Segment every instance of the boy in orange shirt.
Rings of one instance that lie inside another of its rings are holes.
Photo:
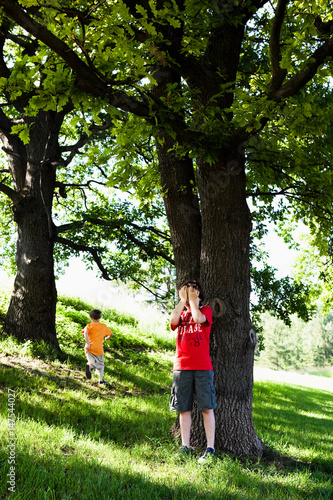
[[[112,331],[104,324],[100,322],[102,314],[100,310],[94,309],[88,313],[91,319],[91,323],[87,325],[84,330],[84,336],[86,341],[85,350],[87,359],[86,370],[86,375],[88,379],[91,379],[91,372],[95,369],[99,374],[99,384],[104,384],[107,382],[103,379],[104,369],[104,355],[103,344],[104,336],[106,340],[110,340],[113,335]]]

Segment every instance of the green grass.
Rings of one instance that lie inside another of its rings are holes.
[[[329,378],[333,378],[333,366],[328,366],[330,367],[321,367],[323,368],[318,367],[314,367],[306,369],[305,372],[306,373],[310,375],[312,375],[324,377]]]
[[[60,344],[65,354],[59,360],[45,344],[22,343],[5,336],[0,337],[0,498],[32,500],[101,499],[223,499],[242,500],[331,499],[333,495],[331,480],[333,469],[333,439],[332,435],[333,403],[331,393],[295,386],[265,382],[256,383],[254,389],[254,419],[257,432],[270,449],[264,458],[256,461],[243,459],[220,453],[213,465],[208,468],[198,466],[197,459],[201,452],[197,449],[187,461],[181,461],[175,454],[179,444],[169,433],[175,417],[168,407],[174,340],[155,319],[150,325],[140,323],[130,316],[112,311],[103,311],[103,319],[116,333],[106,349],[105,359],[107,387],[98,387],[97,378],[87,381],[84,375],[85,360],[81,330],[88,321],[87,313],[93,307],[78,300],[61,297],[58,306],[57,319]],[[15,493],[7,491],[9,466],[8,390],[15,392],[16,437],[15,452]],[[7,301],[0,294],[0,319]]]

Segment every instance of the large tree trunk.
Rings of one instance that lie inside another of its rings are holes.
[[[53,265],[53,238],[49,233],[48,218],[43,204],[39,196],[21,200],[19,206],[15,206],[15,219],[18,228],[17,249],[16,255],[17,273],[14,284],[14,288],[4,326],[5,332],[20,339],[45,340],[58,348],[55,326],[55,314],[57,297]]]
[[[15,196],[13,194],[13,211],[18,230],[16,259],[17,271],[13,292],[4,325],[4,331],[22,340],[44,340],[59,349],[56,333],[55,318],[57,296],[55,284],[53,255],[54,239],[51,211],[56,175],[50,160],[59,160],[58,134],[61,121],[54,113],[41,111],[35,119],[30,131],[30,140],[28,145],[24,146],[21,141],[3,126],[1,133],[1,137],[8,155],[8,161],[14,182]]]
[[[254,349],[256,340],[249,313],[250,293],[250,275],[249,242],[251,227],[250,213],[246,202],[245,187],[245,176],[242,158],[235,153],[233,161],[226,157],[212,167],[202,161],[198,163],[197,179],[200,196],[202,226],[200,272],[200,277],[206,296],[206,301],[213,309],[213,324],[211,334],[211,356],[214,368],[217,405],[215,412],[216,424],[216,449],[246,456],[261,456],[265,447],[255,432],[252,416],[252,398]],[[202,448],[206,446],[206,439],[201,415],[194,406],[192,413],[191,446]],[[175,436],[179,436],[179,424],[178,419],[172,429]]]
[[[168,135],[161,132],[159,137],[163,139],[162,144],[158,144],[158,154],[162,188],[164,192],[164,204],[169,224],[177,273],[177,282],[179,286],[186,280],[199,278],[200,272],[201,230],[201,218],[198,199],[193,189],[194,181],[193,165],[191,159],[187,157],[180,159],[170,152],[175,143]]]
[[[254,359],[255,335],[251,322],[249,310],[251,285],[250,276],[249,242],[251,227],[250,213],[246,202],[244,165],[240,155],[234,154],[221,159],[220,163],[211,167],[201,161],[198,171],[198,183],[201,201],[202,225],[201,280],[207,295],[207,299],[213,310],[214,320],[211,335],[211,355],[214,368],[216,393],[218,406],[215,412],[216,418],[216,445],[217,449],[230,451],[237,454],[258,456],[262,454],[263,445],[257,436],[253,425],[252,412],[253,364]],[[202,433],[196,435],[194,426],[193,442],[202,445]]]
[[[157,143],[162,188],[174,252],[178,287],[184,279],[200,279],[204,289],[207,301],[212,306],[214,321],[211,334],[211,354],[215,376],[215,384],[218,407],[215,412],[216,420],[216,448],[247,456],[261,456],[264,447],[255,431],[252,418],[253,367],[255,339],[249,312],[250,296],[250,268],[249,245],[251,226],[250,214],[246,201],[244,159],[239,148],[221,151],[217,164],[210,165],[201,159],[197,160],[196,178],[191,161],[188,157],[178,157],[173,152],[174,140],[161,130]],[[202,418],[195,405],[192,414],[191,446],[206,447],[206,441]],[[177,82],[177,75],[169,68],[159,67],[154,74],[158,84],[154,94],[158,97],[163,96],[167,84]],[[171,429],[174,435],[179,436],[179,418]],[[199,198],[194,190],[194,186],[198,188]],[[213,87],[212,93],[217,92]]]
[[[251,226],[250,212],[246,200],[246,183],[244,161],[240,145],[227,134],[219,141],[221,149],[215,151],[218,157],[215,164],[209,164],[201,158],[197,160],[196,178],[200,202],[201,216],[201,239],[200,280],[203,286],[208,304],[212,307],[214,323],[211,332],[211,356],[214,369],[217,406],[215,411],[216,425],[216,449],[247,456],[261,456],[265,447],[255,432],[252,416],[253,364],[256,339],[249,312],[250,296],[250,266],[249,245]],[[243,33],[243,26],[224,26],[217,39],[213,38],[205,54],[206,68],[218,68],[223,76],[219,78],[219,71],[215,71],[213,75],[208,71],[198,75],[204,80],[198,84],[198,76],[193,74],[190,81],[194,90],[199,88],[202,110],[213,100],[222,110],[231,108],[233,93],[219,94],[222,85],[227,82],[232,83],[235,79]],[[193,446],[206,447],[206,442],[201,415],[193,408],[191,442]],[[225,118],[232,119],[231,113]],[[174,431],[178,431],[176,423]]]
[[[163,199],[170,230],[176,269],[178,286],[185,281],[191,279],[198,279],[200,274],[201,228],[201,217],[198,196],[195,188],[196,184],[192,159],[187,155],[177,155],[177,141],[162,129],[158,133],[156,144],[158,156]],[[170,68],[162,66],[155,66],[154,77],[158,84],[153,91],[154,97],[159,98],[167,94],[167,84],[180,84],[179,75]],[[179,122],[184,121],[184,116],[178,115]]]

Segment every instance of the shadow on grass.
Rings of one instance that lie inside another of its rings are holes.
[[[8,470],[8,465],[1,455],[0,464],[0,476],[1,482],[0,499],[49,500],[59,499],[64,500],[95,500],[99,499],[106,500],[130,499],[141,500],[214,500],[255,500],[330,499],[331,488],[318,483],[311,486],[311,492],[302,490],[296,481],[291,483],[289,472],[263,475],[261,470],[251,470],[247,467],[230,467],[230,463],[226,465],[221,461],[208,469],[202,468],[173,467],[164,482],[156,473],[151,473],[160,457],[151,457],[145,464],[141,459],[139,463],[129,456],[125,464],[126,458],[120,454],[112,453],[106,457],[90,453],[89,449],[83,450],[75,447],[75,443],[71,446],[56,446],[51,451],[35,448],[33,453],[31,449],[16,449],[15,493],[11,493],[9,497],[6,485]],[[200,482],[192,484],[193,473]]]
[[[157,362],[152,362],[152,356],[150,357],[144,351],[137,352],[130,348],[125,348],[121,351],[108,347],[105,351],[105,375],[110,377],[114,380],[119,382],[114,383],[113,388],[118,394],[127,395],[151,394],[156,393],[164,394],[171,386],[171,374],[168,386],[165,382],[166,378],[166,374],[173,364],[165,362],[162,366]],[[82,380],[85,379],[85,366],[87,361],[82,348],[82,352],[73,354],[69,352],[62,351],[61,353],[56,352],[48,346],[45,347],[44,343],[29,343],[29,355],[37,360],[41,360],[46,363],[50,363],[51,372],[56,372],[57,370],[52,364],[56,359],[62,363],[62,366],[58,368],[58,373],[54,375],[49,375],[45,373],[38,373],[38,370],[30,370],[26,365],[25,369],[32,374],[42,376],[58,382],[60,386],[77,384],[81,385],[77,378],[74,382],[68,377],[64,377],[63,373],[74,369],[79,370],[82,374]],[[1,354],[11,359],[17,357],[9,355],[7,350],[7,354]],[[17,368],[22,365],[14,360],[11,364],[16,364]],[[18,355],[18,359],[24,360],[24,356]],[[97,381],[96,374],[93,378]],[[138,364],[138,370],[134,367]]]
[[[332,432],[333,410],[333,398],[330,392],[295,386],[276,384],[268,382],[255,383],[254,389],[253,408],[253,416],[256,429],[258,434],[269,448],[266,454],[266,460],[275,462],[281,461],[284,466],[291,465],[298,467],[306,466],[317,467],[318,465],[327,472],[333,472],[333,436]],[[293,455],[300,456],[299,460],[291,460],[281,451],[287,447],[293,450]]]
[[[70,499],[79,500],[116,500],[121,499],[168,500],[175,499],[180,500],[197,499],[204,500],[222,498],[206,491],[200,492],[190,482],[182,481],[179,485],[169,486],[161,481],[155,481],[149,478],[145,472],[141,473],[130,471],[130,463],[126,469],[121,471],[116,463],[102,464],[88,456],[79,455],[74,448],[68,455],[47,457],[32,456],[28,453],[18,453],[16,458],[18,463],[15,493],[10,494],[11,499],[38,500]],[[0,491],[0,499],[9,499],[4,482],[3,481]],[[226,497],[231,500],[239,500],[244,497],[234,492]],[[5,466],[1,475],[7,473]],[[179,482],[176,479],[173,483]]]
[[[136,442],[145,441],[159,430],[160,435],[167,435],[168,431],[172,424],[170,414],[166,412],[168,405],[168,397],[157,394],[151,394],[144,398],[131,395],[127,397],[119,397],[108,387],[100,387],[87,382],[46,375],[36,370],[27,371],[20,367],[2,365],[5,372],[2,376],[1,386],[11,387],[17,393],[16,412],[23,419],[32,419],[40,422],[44,422],[51,426],[62,426],[74,428],[77,435],[87,435],[93,439],[102,439],[115,442],[119,445],[128,446]]]
[[[164,394],[166,391],[170,391],[172,382],[172,377],[171,372],[172,364],[160,367],[158,363],[154,363],[150,357],[142,353],[140,355],[140,360],[136,360],[131,357],[131,352],[123,352],[120,356],[118,351],[115,358],[105,356],[106,369],[106,373],[115,379],[119,379],[124,387],[127,384],[134,387],[134,393],[139,395],[140,391],[142,395],[156,393]],[[170,372],[169,381],[166,374]],[[127,389],[125,394],[130,395]]]
[[[57,428],[74,430],[75,438],[73,445],[60,447],[56,442],[53,449],[26,449],[23,443],[17,448],[17,477],[16,492],[10,498],[38,500],[95,499],[221,499],[239,500],[244,499],[329,499],[332,491],[328,478],[311,482],[311,493],[298,484],[298,471],[319,476],[332,470],[332,464],[328,458],[332,439],[330,435],[332,411],[327,393],[308,389],[262,383],[256,384],[254,394],[254,418],[258,432],[267,444],[278,449],[279,444],[287,443],[299,448],[303,453],[305,448],[314,446],[318,456],[311,464],[286,457],[276,450],[259,462],[245,464],[236,459],[233,465],[230,456],[223,455],[212,468],[186,470],[186,466],[170,468],[164,484],[153,478],[157,468],[170,458],[170,439],[168,435],[172,418],[167,409],[167,398],[154,394],[147,397],[117,398],[106,390],[100,392],[82,382],[70,381],[62,387],[58,381],[31,373],[26,374],[22,367],[6,367],[1,377],[3,387],[14,388],[17,395],[16,413],[19,419],[28,424],[32,420],[49,427],[50,433],[57,432]],[[75,448],[76,439],[86,436],[90,439],[92,447],[101,441],[108,446],[108,458],[89,450],[89,442],[84,452]],[[131,447],[148,443],[149,452],[136,459],[131,453]],[[5,457],[0,464],[1,479],[6,478],[8,467]],[[193,474],[200,475],[202,479],[200,488],[191,484]],[[122,450],[122,464],[117,463],[118,451]],[[0,498],[8,498],[2,488]],[[162,449],[161,453],[155,446],[157,441]],[[291,482],[291,472],[295,477]]]

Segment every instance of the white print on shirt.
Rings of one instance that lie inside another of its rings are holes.
[[[201,324],[195,324],[191,317],[191,321],[183,322],[181,326],[179,326],[178,331],[178,341],[182,343],[186,341],[187,344],[193,345],[197,347],[200,346],[202,335],[203,330],[202,329]],[[189,319],[185,317],[184,320]]]

